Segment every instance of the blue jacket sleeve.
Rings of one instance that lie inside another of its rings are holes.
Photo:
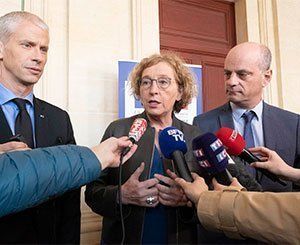
[[[86,147],[71,145],[42,148],[27,151],[17,151],[0,155],[0,217],[5,215],[25,209],[45,201],[52,196],[60,194],[71,189],[77,188],[98,178],[101,171],[99,161],[92,151]]]

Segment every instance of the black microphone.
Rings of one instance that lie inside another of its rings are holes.
[[[139,140],[142,136],[146,130],[147,126],[147,122],[145,119],[141,118],[136,118],[133,123],[130,129],[128,136],[130,141],[134,144],[139,141]],[[129,147],[127,147],[123,150],[122,155],[123,157],[129,152],[131,148]]]
[[[217,131],[216,134],[217,136],[227,148],[227,152],[232,155],[238,156],[239,157],[248,163],[259,162],[264,162],[245,148],[246,144],[246,143],[242,136],[236,131],[230,128],[223,127]],[[265,169],[259,168],[255,168],[256,170],[260,172],[272,181],[277,182],[282,185],[284,186],[288,185],[286,183],[279,179],[279,177]]]
[[[227,164],[227,169],[233,177],[236,177],[241,185],[245,187],[248,191],[263,191],[263,189],[262,187],[252,175],[246,169],[242,159],[238,157],[232,156],[231,158],[228,154],[229,159],[228,166]]]
[[[192,177],[189,169],[184,157],[184,155],[187,151],[187,147],[185,142],[183,133],[181,131],[174,127],[167,127],[159,133],[159,144],[161,151],[165,158],[169,159],[173,159],[175,167],[180,177],[184,179],[189,182],[193,182],[193,177]]]
[[[228,161],[228,156],[226,151],[222,143],[214,134],[210,133],[206,133],[202,135],[195,138],[192,143],[194,155],[201,167],[203,171],[212,177],[216,178],[218,182],[224,185],[230,185],[232,181],[232,177],[230,173],[227,169]]]

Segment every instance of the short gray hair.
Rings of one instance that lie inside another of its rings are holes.
[[[260,67],[262,71],[265,71],[270,69],[271,65],[272,55],[270,50],[267,46],[263,45],[260,45],[261,53],[261,58]]]
[[[14,32],[14,30],[17,26],[19,24],[23,21],[29,21],[35,24],[41,28],[45,30],[49,31],[49,27],[48,26],[42,19],[35,15],[31,13],[23,11],[15,11],[4,15],[0,17],[0,41],[4,43],[6,43]]]

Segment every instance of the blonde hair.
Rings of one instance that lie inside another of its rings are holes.
[[[190,70],[184,63],[182,59],[176,54],[172,52],[166,52],[166,51],[160,54],[154,54],[149,57],[142,59],[140,63],[135,66],[133,70],[129,76],[129,80],[131,83],[131,87],[135,96],[138,97],[140,96],[140,81],[142,77],[143,71],[147,68],[157,64],[161,62],[165,62],[171,66],[174,72],[175,79],[182,94],[182,97],[180,101],[176,101],[173,107],[173,111],[179,112],[188,105],[191,101],[193,97],[197,95],[197,89],[196,85],[195,80]]]

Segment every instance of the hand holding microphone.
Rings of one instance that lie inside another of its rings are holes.
[[[130,141],[134,144],[136,144],[142,136],[146,130],[147,126],[147,122],[145,119],[141,118],[136,118],[133,123],[130,129],[128,136]],[[122,153],[122,156],[124,156],[130,151],[130,147],[126,147]]]
[[[252,153],[257,154],[259,154],[264,161],[262,162],[255,162],[250,165],[257,168],[262,168],[267,170],[275,174],[281,178],[287,180],[294,182],[294,183],[299,184],[300,182],[300,169],[297,169],[292,167],[283,161],[283,159],[274,151],[264,147],[256,147],[250,149]]]
[[[94,153],[101,163],[102,170],[107,167],[118,167],[120,162],[120,157],[122,153],[123,149],[125,149],[125,147],[130,146],[130,150],[126,156],[124,157],[123,162],[127,161],[135,152],[137,148],[137,145],[132,145],[132,142],[128,140],[128,136],[124,136],[119,138],[111,137],[107,139],[99,144],[91,148],[90,148]]]
[[[167,206],[174,207],[183,206],[187,206],[191,207],[192,203],[188,200],[181,187],[177,184],[175,180],[175,179],[179,177],[173,172],[168,169],[167,172],[168,176],[166,176],[159,174],[155,174],[154,176],[160,181],[156,186],[159,192],[159,202],[164,205]]]
[[[246,144],[246,143],[242,136],[236,131],[230,128],[223,127],[217,131],[216,134],[217,136],[227,148],[227,152],[232,155],[237,156],[238,156],[245,161],[250,164],[254,162],[262,162],[262,160],[260,159],[245,148]],[[286,187],[286,183],[280,180],[277,176],[270,172],[265,169],[257,168],[255,169],[260,172],[268,178],[275,182],[277,182]]]
[[[194,182],[188,182],[186,181],[182,178],[176,178],[175,180],[181,187],[184,191],[186,195],[193,203],[197,204],[198,201],[200,196],[203,192],[208,191],[208,187],[206,184],[204,179],[195,173],[192,173],[192,177],[194,178]]]
[[[208,191],[208,187],[204,179],[195,173],[192,173],[193,179],[194,177],[194,181],[193,183],[187,182],[183,179],[181,178],[176,178],[175,181],[181,186],[184,191],[186,195],[191,201],[197,205],[197,204],[202,193]],[[215,191],[221,191],[229,187],[219,184],[214,178],[212,182]],[[232,187],[244,188],[243,187],[238,181],[236,178],[232,178],[232,181],[230,185]]]

